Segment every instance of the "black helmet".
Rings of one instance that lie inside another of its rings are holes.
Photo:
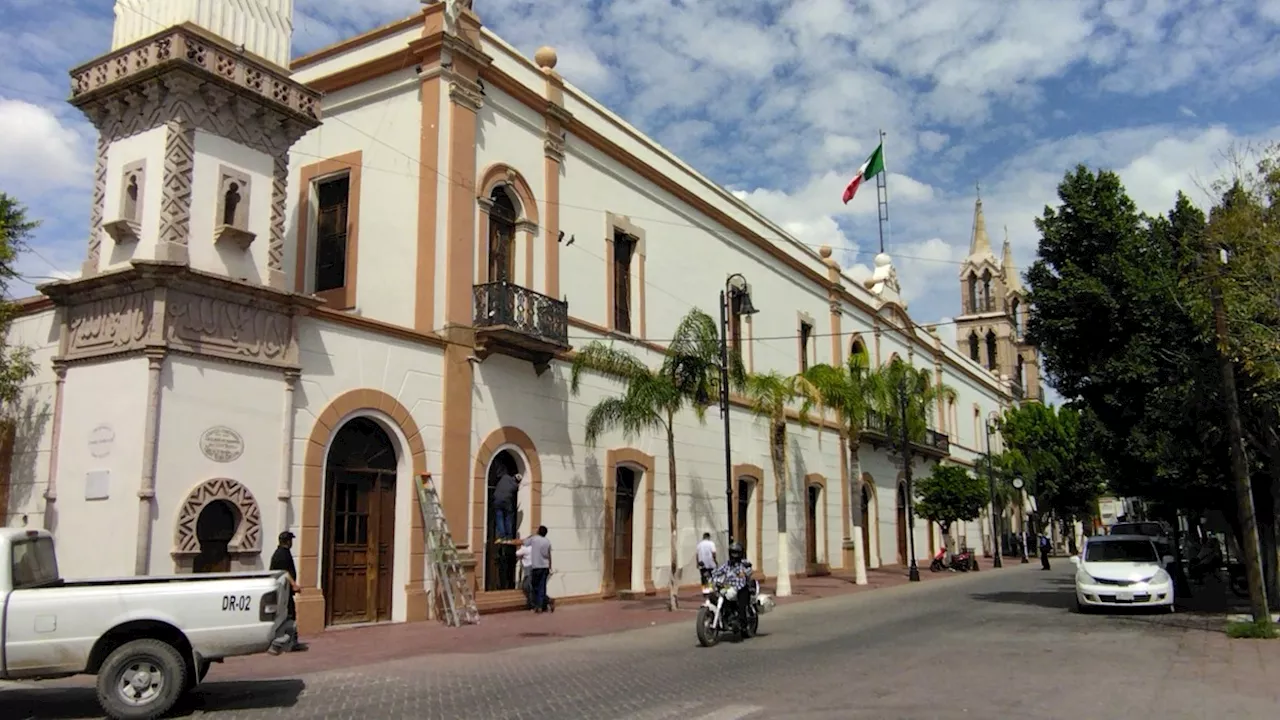
[[[740,561],[744,558],[745,554],[744,550],[741,544],[736,541],[730,544],[728,551],[730,562],[736,562]]]

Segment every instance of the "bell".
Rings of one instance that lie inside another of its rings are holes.
[[[758,311],[752,304],[749,292],[744,289],[735,292],[735,298],[737,306],[737,315],[752,315],[757,313]]]

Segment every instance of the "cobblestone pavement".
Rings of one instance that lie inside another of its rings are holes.
[[[1072,612],[1070,565],[1061,562],[1051,573],[1024,567],[786,605],[762,619],[761,636],[708,649],[697,648],[691,621],[482,654],[436,654],[282,679],[210,682],[195,695],[181,713],[219,718],[438,718],[444,720],[572,720],[717,720],[890,718],[1274,718],[1279,700],[1280,644],[1227,640],[1213,619],[1190,615],[1081,616]],[[77,718],[97,716],[91,688],[41,688],[0,690],[0,716],[7,718]],[[526,616],[524,620],[533,633],[544,616]]]

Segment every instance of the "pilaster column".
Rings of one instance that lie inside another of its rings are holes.
[[[281,432],[281,465],[277,496],[278,504],[278,513],[277,532],[282,532],[290,527],[289,516],[291,503],[292,457],[295,423],[295,389],[301,372],[291,369],[283,372],[284,388],[282,409],[283,417]]]
[[[155,493],[156,461],[160,411],[161,376],[166,352],[164,346],[147,348],[145,352],[148,362],[147,403],[144,422],[144,438],[142,474],[137,495],[139,499],[135,564],[135,575],[142,576],[148,575],[152,542],[151,511]]]
[[[564,80],[554,69],[558,61],[555,51],[549,47],[541,47],[533,57],[545,76],[545,91],[547,102],[545,113],[544,148],[544,191],[545,195],[543,228],[545,266],[544,271],[544,294],[560,299],[559,262],[560,241],[559,237],[560,181],[565,155],[565,140],[572,115],[564,106],[563,96]]]

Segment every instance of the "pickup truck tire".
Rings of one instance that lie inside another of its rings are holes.
[[[108,716],[117,720],[148,720],[162,716],[173,707],[187,688],[187,666],[182,656],[174,647],[160,640],[144,639],[126,643],[112,652],[100,668],[97,677],[97,694],[100,705]]]

